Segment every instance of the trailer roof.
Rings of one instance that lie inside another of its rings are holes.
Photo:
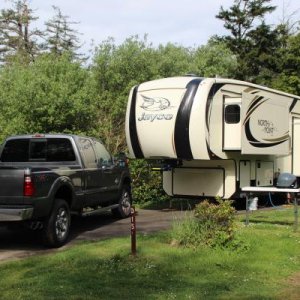
[[[298,99],[300,100],[300,96],[295,95],[291,94],[278,90],[269,88],[265,86],[261,85],[254,84],[250,82],[242,81],[234,79],[224,78],[218,78],[191,76],[189,75],[187,76],[169,77],[145,82],[139,85],[139,91],[143,91],[151,89],[163,89],[167,88],[174,89],[178,89],[185,88],[188,83],[192,80],[196,79],[200,79],[203,81],[201,82],[222,83],[240,85],[244,85],[263,90],[267,91]]]

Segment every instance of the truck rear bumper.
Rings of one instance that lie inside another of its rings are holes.
[[[0,222],[13,221],[21,221],[31,219],[31,218],[33,214],[33,207],[12,208],[6,208],[0,207]]]

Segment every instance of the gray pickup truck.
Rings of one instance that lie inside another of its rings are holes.
[[[45,243],[51,247],[58,247],[64,244],[68,239],[71,221],[71,214],[86,216],[106,210],[111,210],[114,215],[121,218],[128,217],[131,213],[131,180],[125,157],[114,160],[100,140],[88,137],[62,134],[55,135],[49,134],[38,134],[8,137],[2,146],[0,158],[0,225],[24,224],[33,229],[40,229]]]

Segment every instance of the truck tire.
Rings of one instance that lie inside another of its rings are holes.
[[[50,217],[45,221],[44,228],[44,235],[43,233],[44,242],[47,246],[55,248],[55,247],[59,247],[65,244],[69,236],[70,227],[71,219],[70,215],[69,206],[67,202],[62,199],[56,199]]]
[[[132,200],[130,188],[128,185],[124,185],[121,191],[121,194],[119,199],[118,206],[117,208],[112,209],[112,214],[117,217],[120,218],[126,218],[130,216],[131,214],[131,210]]]

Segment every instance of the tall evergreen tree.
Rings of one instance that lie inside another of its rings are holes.
[[[289,37],[286,44],[286,47],[282,49],[280,64],[281,71],[278,75],[273,81],[273,87],[280,89],[284,91],[298,95],[300,95],[300,31],[298,33]]]
[[[38,38],[43,35],[41,31],[37,29],[31,29],[32,22],[33,22],[39,18],[33,15],[33,10],[29,8],[27,0],[18,0],[13,2],[13,7],[8,9],[2,9],[0,13],[0,62],[8,62],[18,57],[23,62],[27,63],[33,61],[39,50]]]
[[[260,70],[270,67],[269,59],[277,45],[277,31],[273,29],[264,22],[264,18],[267,13],[273,12],[277,7],[270,5],[271,0],[234,0],[234,4],[226,11],[222,6],[219,13],[216,17],[224,21],[224,27],[230,31],[230,35],[223,37],[228,46],[237,57],[239,67],[237,70],[236,75],[239,79],[250,80],[256,80]],[[255,67],[254,65],[259,63],[266,63],[266,66]]]
[[[57,6],[52,6],[55,12],[55,16],[45,23],[46,27],[46,32],[45,30],[46,38],[45,49],[49,50],[53,54],[57,55],[61,55],[67,51],[71,53],[74,57],[78,57],[77,50],[80,48],[78,35],[79,33],[74,29],[72,29],[72,25],[77,24],[76,22],[69,21],[69,16],[63,15],[61,11]]]
[[[243,50],[243,46],[249,34],[253,29],[252,29],[255,25],[255,23],[258,19],[263,20],[265,15],[274,11],[277,8],[274,6],[268,5],[271,0],[234,0],[234,4],[227,10],[225,10],[222,5],[220,11],[216,17],[224,21],[224,27],[231,32],[231,36],[226,37],[229,42],[228,44],[233,51],[237,53]]]

